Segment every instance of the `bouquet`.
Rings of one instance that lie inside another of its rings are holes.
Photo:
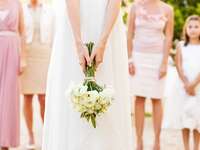
[[[95,77],[96,67],[95,62],[94,60],[91,64],[86,66],[85,75],[85,80],[80,84],[71,86],[67,92],[70,97],[70,102],[71,102],[74,109],[76,111],[80,113],[80,117],[84,119],[89,123],[95,128],[96,128],[96,118],[100,116],[107,112],[112,103],[113,99],[113,92],[112,88],[109,88],[104,85],[104,87],[96,83]],[[94,45],[95,44],[91,42],[86,45],[88,49],[90,57],[92,52]]]

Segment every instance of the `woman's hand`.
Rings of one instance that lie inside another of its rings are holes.
[[[23,74],[23,73],[25,70],[27,66],[27,62],[25,58],[20,58],[20,62],[19,75]]]
[[[162,63],[159,70],[159,78],[160,80],[166,76],[167,74],[167,64],[166,63]]]
[[[129,74],[132,76],[136,75],[135,74],[135,66],[133,61],[131,61],[133,60],[129,61]]]
[[[95,61],[96,67],[97,69],[98,67],[103,61],[104,55],[106,44],[106,43],[101,42],[95,46],[93,50],[90,58],[90,62]]]
[[[121,0],[109,0],[108,3],[106,10],[105,16],[104,23],[101,34],[100,33],[99,41],[100,41],[94,48],[91,57],[90,56],[92,62],[94,59],[96,63],[96,67],[98,67],[103,61],[104,53],[107,41],[108,40],[115,23],[118,17],[119,11],[120,13]]]
[[[193,83],[188,83],[190,82],[186,83],[185,82],[184,86],[186,93],[191,96],[195,96],[196,95],[195,91],[195,87]]]
[[[80,66],[81,66],[83,70],[84,72],[86,68],[87,67],[85,66],[90,64],[90,60],[89,53],[87,48],[83,43],[79,43],[78,45],[77,43],[77,49],[79,61]]]
[[[25,28],[24,17],[22,5],[20,5],[19,12],[19,19],[18,30],[20,37],[21,48],[19,52],[20,54],[19,74],[22,74],[24,71],[27,65],[27,61],[26,60],[27,56],[25,46]]]

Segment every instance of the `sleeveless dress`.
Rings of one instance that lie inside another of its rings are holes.
[[[46,108],[45,117],[44,129],[43,150],[132,150],[133,148],[132,141],[131,110],[129,98],[128,73],[128,62],[126,42],[126,36],[121,16],[119,16],[115,24],[106,47],[103,64],[98,68],[96,78],[97,82],[103,83],[112,86],[115,92],[115,99],[108,112],[101,117],[97,119],[97,128],[95,129],[89,125],[86,121],[80,118],[80,114],[75,111],[71,106],[69,99],[66,98],[65,93],[71,82],[72,81],[78,84],[83,81],[84,77],[76,52],[76,48],[69,20],[66,14],[66,9],[67,9],[65,0],[56,0],[54,1],[56,8],[56,32],[48,76]],[[97,42],[101,34],[105,18],[105,15],[109,0],[80,0],[81,30],[82,38],[84,43],[92,41]]]
[[[188,128],[192,130],[197,129],[200,133],[200,108],[199,110],[200,104],[200,84],[197,86],[195,90],[196,94],[195,96],[189,96],[185,91],[183,83],[179,80],[176,86],[172,87],[174,92],[166,99],[169,101],[173,101],[173,103],[166,103],[169,104],[165,106],[166,113],[164,119],[164,128],[175,129],[179,129]],[[190,44],[186,46],[185,47],[183,42],[180,43],[181,47],[182,59],[183,64],[182,65],[184,73],[184,74],[188,79],[190,82],[192,81],[199,75],[200,71],[200,65],[199,61],[200,55],[200,45],[192,45]]]
[[[160,10],[160,14],[148,14],[148,12],[143,8],[142,4],[137,4],[135,24],[135,33],[133,41],[133,51],[132,58],[134,62],[136,70],[136,71],[135,75],[130,77],[131,91],[131,95],[138,96],[140,96],[150,98],[155,98],[159,99],[163,98],[164,92],[165,83],[165,79],[163,79],[159,80],[159,68],[162,62],[163,55],[164,49],[164,38],[165,40],[164,30],[167,20],[167,19],[162,10]]]
[[[19,63],[19,38],[18,34],[19,14],[19,2],[15,1],[9,1],[5,9],[1,9],[0,12],[0,68],[0,147],[15,147],[19,145],[19,118],[20,114],[19,107],[19,90],[18,85]]]
[[[40,26],[41,22],[40,22],[43,9],[44,6],[41,3],[36,9],[32,9],[30,6],[26,6],[28,10],[29,12],[30,10],[30,15],[25,15],[28,17],[32,17],[33,19],[34,28],[33,41],[30,43],[26,44],[27,58],[27,66],[25,70],[21,76],[21,93],[24,94],[42,94],[46,93],[46,85],[47,75],[49,63],[51,52],[51,44],[41,43],[40,34]]]

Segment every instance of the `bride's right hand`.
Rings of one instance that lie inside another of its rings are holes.
[[[87,67],[85,66],[90,64],[90,58],[88,50],[86,46],[82,43],[79,43],[75,46],[77,46],[78,55],[79,59],[79,63],[83,70],[84,72],[86,68]]]

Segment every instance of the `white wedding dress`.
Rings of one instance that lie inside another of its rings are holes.
[[[66,10],[66,4],[65,0],[54,0],[54,4],[56,9],[56,30],[52,55],[48,76],[47,94],[43,142],[42,150],[133,150],[132,140],[131,110],[129,97],[128,76],[128,67],[126,43],[126,36],[121,16],[118,18],[111,34],[105,51],[104,62],[98,69],[96,77],[97,81],[110,85],[115,89],[115,99],[108,112],[101,117],[97,119],[97,128],[95,129],[88,124],[84,119],[80,119],[80,114],[73,110],[68,99],[66,98],[65,93],[71,81],[79,83],[85,78],[80,67],[76,52],[76,49],[71,28]],[[80,0],[81,18],[81,26],[82,38],[84,42],[97,41],[101,33],[107,6],[109,0]]]

